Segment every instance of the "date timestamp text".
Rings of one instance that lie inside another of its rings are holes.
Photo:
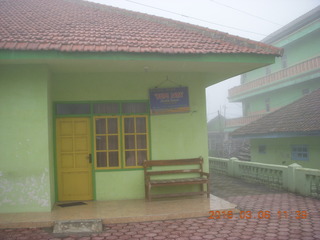
[[[210,216],[207,218],[212,219],[272,219],[270,218],[276,217],[279,219],[305,219],[309,216],[308,215],[307,211],[292,211],[294,212],[286,211],[279,211],[275,212],[267,211],[260,211],[256,212],[248,211],[240,211],[239,214],[237,212],[236,214],[231,211],[209,211]]]

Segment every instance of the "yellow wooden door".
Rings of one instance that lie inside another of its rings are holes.
[[[91,157],[90,134],[90,122],[88,118],[58,118],[56,122],[57,160],[58,188],[58,200],[61,201],[88,200],[92,200],[93,196],[92,192],[92,168]]]

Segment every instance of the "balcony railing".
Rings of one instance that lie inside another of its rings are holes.
[[[236,87],[229,89],[229,98],[232,98],[247,92],[249,92],[259,88],[274,84],[288,78],[305,73],[310,71],[315,70],[320,68],[320,56],[317,56],[317,57],[310,59],[292,66],[274,73],[273,73],[261,78],[259,78],[251,82],[246,83]]]
[[[287,190],[305,196],[309,196],[320,199],[320,170],[316,169],[304,168],[298,164],[294,164],[287,166],[254,162],[254,158],[251,162],[244,162],[234,158],[229,159],[209,157],[209,164],[210,172],[216,172],[228,175],[232,177],[245,179],[246,181],[264,184],[274,188]]]
[[[229,128],[238,127],[246,125],[264,116],[266,114],[258,114],[260,115],[255,115],[243,117],[239,118],[229,119],[226,120],[226,127]]]

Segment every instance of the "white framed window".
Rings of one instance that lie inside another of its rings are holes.
[[[291,159],[294,160],[305,161],[309,160],[309,153],[308,146],[306,145],[292,145],[291,148]]]

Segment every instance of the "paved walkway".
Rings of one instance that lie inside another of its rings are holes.
[[[116,224],[104,225],[105,229],[102,233],[85,236],[75,236],[58,237],[53,235],[49,229],[0,229],[0,239],[11,240],[25,240],[29,239],[54,240],[98,240],[119,239],[128,240],[133,239],[150,240],[173,239],[183,240],[222,239],[230,240],[245,239],[268,239],[272,240],[279,239],[294,239],[305,240],[320,239],[320,200],[296,195],[271,189],[257,184],[250,184],[238,179],[230,178],[223,175],[214,174],[212,180],[212,193],[229,201],[238,205],[241,214],[220,213],[216,212],[211,213],[213,219],[209,219],[205,217],[188,219],[148,222],[121,224]]]

